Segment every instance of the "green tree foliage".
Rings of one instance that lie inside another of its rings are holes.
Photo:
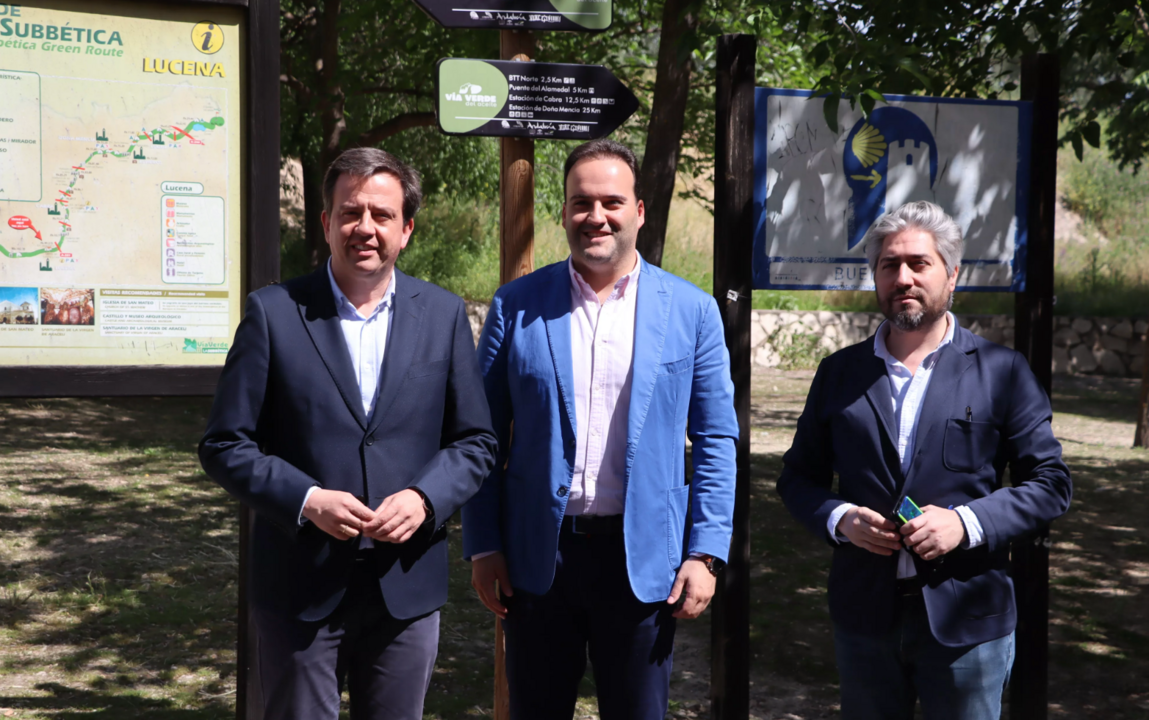
[[[376,146],[396,152],[422,170],[426,191],[431,196],[445,189],[464,191],[471,197],[492,199],[497,193],[497,145],[489,139],[443,137],[434,126],[434,68],[440,57],[497,57],[497,34],[442,30],[411,1],[351,0],[281,0],[282,155],[300,158],[303,171],[307,264],[315,265],[327,255],[320,224],[322,171],[337,155],[353,146]]]
[[[811,39],[810,63],[824,68],[813,88],[830,96],[825,111],[832,126],[838,102],[845,97],[868,113],[885,93],[924,93],[942,96],[996,98],[1017,90],[1017,62],[1023,55],[1040,52],[1059,53],[1063,66],[1062,141],[1071,145],[1080,159],[1085,142],[1097,148],[1100,143],[1100,118],[1110,118],[1112,133],[1107,147],[1112,158],[1123,167],[1139,168],[1149,151],[1149,25],[1146,0],[1080,0],[1071,4],[1050,0],[939,0],[928,3],[906,0],[819,0],[796,5],[782,0],[759,0],[763,9],[774,14],[788,30]]]

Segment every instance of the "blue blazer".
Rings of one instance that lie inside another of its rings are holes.
[[[831,511],[846,501],[889,515],[903,494],[921,505],[970,507],[985,531],[986,544],[970,549],[959,549],[929,564],[913,555],[918,574],[928,582],[923,592],[932,633],[945,646],[966,646],[1006,636],[1016,628],[1016,608],[1009,568],[1009,543],[1044,526],[1067,511],[1072,492],[1070,476],[1051,428],[1051,404],[1022,355],[958,328],[951,343],[941,350],[921,408],[912,460],[904,477],[896,448],[896,430],[885,362],[874,355],[874,337],[836,353],[820,363],[776,488],[791,513],[815,535],[834,546],[829,583],[830,610],[834,622],[850,632],[872,634],[887,632],[895,622],[897,555],[882,557],[848,543],[834,544],[826,529]],[[1013,486],[1003,488],[1003,475],[1008,465]],[[830,489],[837,474],[838,492]]]
[[[736,478],[735,447],[739,431],[733,404],[733,390],[722,322],[715,301],[696,287],[644,262],[638,287],[628,430],[624,527],[627,567],[632,590],[642,602],[665,601],[687,551],[726,559],[730,543]],[[503,286],[494,297],[479,344],[480,365],[499,445],[495,468],[463,511],[464,556],[499,550],[507,557],[512,586],[534,594],[545,594],[554,579],[559,532],[573,476],[576,442],[571,345],[571,292],[567,263],[563,260]],[[688,434],[692,442],[693,477],[685,484],[684,451]],[[688,511],[694,523],[687,528]]]
[[[251,534],[251,598],[256,607],[309,622],[324,619],[334,611],[345,591],[360,544],[358,539],[339,541],[298,518],[307,491],[313,486],[349,492],[376,509],[385,498],[405,488],[419,488],[429,501],[435,516],[404,545],[375,543],[371,552],[388,612],[401,620],[429,613],[443,605],[447,597],[447,547],[444,523],[475,491],[492,466],[495,443],[474,352],[473,338],[462,300],[444,290],[395,270],[395,296],[382,372],[372,419],[366,417],[325,267],[315,273],[251,293],[225,365],[199,452],[204,471],[256,512]]]

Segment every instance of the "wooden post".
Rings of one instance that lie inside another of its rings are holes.
[[[245,110],[247,115],[244,138],[248,154],[249,196],[242,210],[247,219],[244,224],[247,248],[244,294],[280,281],[279,228],[280,135],[278,121],[280,105],[279,77],[280,59],[279,34],[280,0],[251,0],[247,10],[249,27],[246,63],[248,93]],[[239,518],[236,707],[238,720],[263,718],[264,700],[259,686],[257,642],[249,598],[250,533],[255,511],[240,503]]]
[[[714,294],[722,314],[735,391],[735,405],[740,431],[737,447],[737,487],[729,561],[719,580],[713,606],[712,631],[711,717],[717,720],[745,720],[749,715],[749,545],[751,313],[753,225],[753,153],[755,60],[757,40],[751,35],[723,35],[718,42],[716,96],[715,177]]]
[[[1047,394],[1051,394],[1052,368],[1054,254],[1054,223],[1059,94],[1059,58],[1052,54],[1039,54],[1022,58],[1021,99],[1033,102],[1033,121],[1031,159],[1031,192],[1028,219],[1028,234],[1025,257],[1026,289],[1015,296],[1015,348],[1027,358],[1034,373]],[[1035,535],[1016,541],[1012,547],[1012,565],[1018,609],[1015,661],[1011,677],[1010,716],[1014,720],[1043,720],[1047,718],[1048,686],[1049,530],[1047,526]]]
[[[500,143],[500,284],[504,284],[533,271],[534,213],[534,141],[528,138],[501,138]],[[495,663],[494,720],[510,720],[509,695],[505,663],[505,645],[501,621],[496,617],[495,630]],[[500,60],[533,61],[536,50],[534,34],[528,31],[500,30]]]
[[[500,283],[504,284],[533,271],[534,202],[534,141],[528,138],[501,138],[500,146]],[[500,60],[531,61],[535,53],[535,40],[532,32],[505,30],[500,32]]]
[[[1149,447],[1149,351],[1144,354],[1144,361],[1142,371],[1142,378],[1139,399],[1137,420],[1133,447]],[[1145,343],[1149,347],[1149,331],[1145,336]],[[1134,339],[1138,338],[1135,333]],[[1149,321],[1149,316],[1145,317]]]

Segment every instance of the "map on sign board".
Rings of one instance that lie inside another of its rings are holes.
[[[49,9],[22,4],[0,19],[0,181],[0,297],[10,297],[29,312],[0,314],[0,365],[186,365],[222,363],[240,314],[240,69],[240,13],[213,8],[210,12],[143,4],[125,6],[134,16],[93,13],[88,2],[54,2]]]
[[[755,200],[754,287],[762,289],[829,289],[872,290],[873,282],[861,239],[880,214],[911,201],[927,200],[943,207],[962,227],[966,245],[958,282],[958,290],[1017,291],[1024,290],[1024,261],[1029,193],[1031,106],[1025,102],[965,100],[889,95],[866,117],[843,101],[838,109],[838,132],[833,132],[823,115],[823,99],[806,91],[757,88],[755,99]]]

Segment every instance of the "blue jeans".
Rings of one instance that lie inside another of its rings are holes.
[[[900,619],[892,631],[883,635],[865,635],[847,632],[835,626],[835,642],[840,681],[842,716],[845,720],[913,720],[915,700],[921,699],[924,720],[996,720],[1000,719],[1002,693],[1008,681],[1014,657],[1014,634],[973,646],[945,647],[932,637],[923,599],[917,596],[903,598]]]

